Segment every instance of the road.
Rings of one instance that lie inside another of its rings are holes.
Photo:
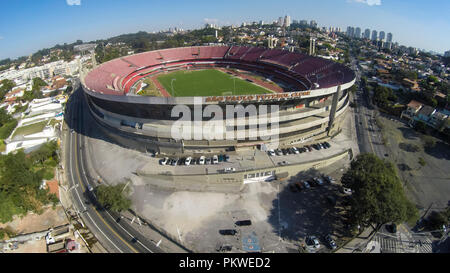
[[[381,132],[376,123],[376,119],[378,112],[370,107],[369,103],[369,99],[359,87],[354,97],[355,102],[358,106],[354,108],[355,116],[355,124],[359,147],[361,153],[373,153],[381,158],[388,157],[389,155],[384,145]],[[359,84],[361,76],[361,72],[356,65],[356,60],[353,59],[351,65],[356,74],[356,84]]]
[[[68,173],[69,193],[73,202],[74,207],[77,209],[85,224],[98,240],[109,252],[116,253],[153,253],[162,252],[161,249],[141,235],[131,226],[125,221],[120,221],[120,216],[115,213],[107,211],[99,206],[96,200],[95,193],[88,190],[95,185],[91,180],[86,168],[84,159],[87,155],[84,149],[85,143],[85,139],[83,130],[84,114],[83,107],[88,107],[83,103],[84,99],[81,88],[78,88],[71,97],[70,101],[67,105],[67,109],[66,114],[69,119],[70,123],[65,140],[66,156],[65,160]]]

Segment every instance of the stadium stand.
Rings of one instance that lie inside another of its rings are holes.
[[[284,50],[245,46],[198,46],[196,47],[174,48],[147,52],[119,58],[105,63],[88,73],[85,79],[85,83],[89,89],[106,94],[125,95],[141,78],[160,72],[189,67],[200,68],[196,62],[202,62],[201,67],[224,66],[258,71],[269,77],[274,77],[303,90],[312,87],[310,83],[318,83],[321,88],[329,87],[340,83],[352,81],[354,75],[349,69],[338,63],[300,53],[295,53]]]

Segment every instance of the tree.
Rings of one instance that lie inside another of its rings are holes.
[[[441,212],[433,211],[430,214],[427,218],[427,227],[431,230],[435,230],[442,229],[443,225],[447,226],[449,224],[450,220],[450,207],[447,207],[445,211]]]
[[[414,126],[416,130],[420,132],[425,133],[427,129],[427,126],[425,122],[421,121],[416,121],[415,124],[415,126]]]
[[[123,188],[126,186],[123,184],[119,184],[115,186],[111,186],[101,185],[96,188],[97,194],[97,198],[100,204],[107,209],[118,212],[129,209],[131,206],[131,201],[123,195],[128,193],[128,188]]]
[[[378,230],[382,225],[390,222],[399,223],[410,219],[417,216],[417,210],[413,204],[406,198],[401,182],[392,163],[379,158],[373,154],[362,154],[352,161],[350,169],[345,173],[342,179],[343,185],[352,189],[351,214],[351,222],[355,225],[367,226],[375,224],[375,230]]]

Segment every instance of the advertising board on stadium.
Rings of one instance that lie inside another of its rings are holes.
[[[271,94],[245,95],[223,96],[216,96],[206,97],[205,101],[206,103],[211,102],[260,102],[278,100],[299,99],[304,96],[308,96],[312,93],[309,91],[300,91],[298,92],[285,93]]]

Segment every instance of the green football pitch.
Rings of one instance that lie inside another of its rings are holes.
[[[175,97],[198,96],[217,96],[240,95],[256,94],[273,93],[270,90],[263,88],[252,83],[235,77],[226,73],[213,69],[209,69],[205,70],[200,70],[188,71],[184,70],[162,75],[157,78],[158,80],[171,96]]]

